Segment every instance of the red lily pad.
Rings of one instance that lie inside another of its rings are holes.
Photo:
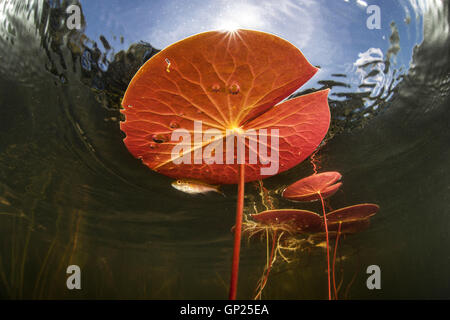
[[[327,219],[327,223],[330,225],[335,224],[339,224],[339,222],[346,223],[357,221],[365,220],[371,217],[376,214],[379,209],[379,206],[375,204],[360,204],[342,208],[331,212],[326,215]]]
[[[339,228],[339,224],[341,224],[340,234],[356,233],[361,231],[367,228],[370,224],[370,217],[376,214],[379,209],[379,206],[375,204],[359,204],[335,210],[327,214],[327,222],[328,230],[331,237],[336,234]],[[321,228],[324,235],[325,227],[323,223]]]
[[[307,210],[287,209],[282,209],[278,210],[269,210],[256,214],[252,214],[251,217],[256,221],[268,225],[282,225],[287,226],[292,229],[292,232],[299,232],[297,233],[306,232],[317,232],[321,230],[322,222],[322,218],[317,214],[313,212]]]
[[[121,123],[121,129],[126,135],[124,142],[131,154],[153,170],[174,178],[196,179],[213,184],[233,184],[238,182],[238,163],[225,164],[227,130],[235,130],[227,136],[234,136],[244,131],[267,129],[267,135],[259,131],[260,136],[268,136],[266,145],[279,153],[278,159],[272,163],[279,168],[274,174],[287,170],[304,160],[317,148],[328,130],[330,119],[330,113],[327,100],[328,90],[323,90],[281,102],[311,78],[317,71],[296,47],[275,35],[249,30],[239,30],[233,33],[214,31],[198,34],[171,45],[148,60],[133,78],[122,101],[123,110],[126,120]],[[183,142],[186,149],[178,157],[172,158],[172,150],[181,140],[171,141],[172,133],[177,129],[185,129],[193,139],[187,143]],[[245,182],[266,178],[259,169],[270,166],[258,159],[257,163],[245,165]],[[202,154],[213,149],[222,157],[224,163],[193,163],[194,154]],[[202,121],[202,128],[195,128],[195,133],[200,136],[207,130],[214,129],[221,135],[213,139],[204,137],[200,143],[194,143],[194,121]],[[279,147],[271,146],[272,129],[278,129]],[[245,154],[254,149],[246,138]],[[191,159],[191,163],[174,164],[184,157]],[[214,148],[222,142],[223,150]],[[235,145],[234,154],[238,154]],[[260,152],[258,157],[264,157]]]
[[[292,184],[285,189],[282,194],[283,197],[290,200],[306,202],[309,201],[315,201],[320,199],[319,192],[324,199],[333,195],[339,189],[342,184],[341,182],[336,183],[342,178],[340,172],[322,172],[324,173],[315,174],[302,179]]]

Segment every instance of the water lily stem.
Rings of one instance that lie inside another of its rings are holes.
[[[234,233],[234,243],[232,267],[229,296],[229,300],[235,300],[236,298],[238,278],[239,264],[240,253],[241,237],[242,222],[243,214],[244,192],[244,188],[245,184],[244,182],[245,170],[245,163],[239,165],[239,172],[238,197],[237,201],[236,218]]]
[[[277,237],[277,231],[275,230],[273,231],[272,242],[272,246],[269,260],[266,269],[266,273],[261,282],[258,293],[257,294],[254,299],[255,300],[261,298],[262,292],[266,285],[268,280],[269,274],[271,270],[272,265],[275,259],[274,260],[275,245]]]
[[[340,235],[342,222],[340,221],[339,223],[338,230],[336,238],[334,251],[333,260],[333,265],[332,269],[333,277],[334,297],[337,301],[338,299],[338,298],[335,279],[335,270],[336,254],[338,246],[339,239]]]
[[[329,244],[329,239],[327,221],[326,214],[325,210],[324,201],[322,196],[320,192],[318,192],[319,195],[321,200],[323,211],[324,224],[325,228],[326,238],[327,261],[327,266],[328,286],[328,299],[331,300],[331,288],[330,269],[330,263]]]

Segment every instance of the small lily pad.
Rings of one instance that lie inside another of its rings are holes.
[[[282,194],[283,197],[290,200],[304,202],[315,201],[320,199],[319,193],[324,199],[329,197],[336,193],[342,184],[341,182],[338,182],[342,177],[339,172],[322,172],[324,173],[315,174],[302,179],[292,184],[285,189]]]
[[[287,226],[293,232],[299,233],[303,232],[308,233],[312,233],[317,232],[321,230],[322,222],[322,218],[318,214],[311,211],[306,210],[288,209],[282,209],[278,210],[269,210],[256,214],[250,216],[256,221],[268,225],[280,225]]]

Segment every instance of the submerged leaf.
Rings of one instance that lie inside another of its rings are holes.
[[[340,222],[345,223],[357,221],[361,221],[369,218],[376,214],[379,209],[379,206],[375,204],[360,204],[356,205],[345,207],[331,212],[327,214],[327,222],[330,224],[337,224]]]
[[[375,204],[360,204],[342,208],[331,212],[326,215],[327,219],[327,224],[330,237],[333,236],[338,232],[339,228],[339,224],[341,224],[340,234],[351,234],[359,232],[365,230],[370,224],[370,217],[376,214],[379,209],[379,206]],[[325,227],[322,223],[322,233],[325,237]]]
[[[285,40],[271,34],[247,30],[239,30],[233,33],[215,31],[198,34],[178,42],[161,51],[146,62],[133,78],[122,101],[126,120],[120,124],[126,135],[124,142],[130,152],[150,168],[173,178],[197,179],[213,184],[230,184],[238,182],[236,160],[231,164],[225,164],[226,136],[233,137],[244,131],[267,129],[267,133],[259,131],[260,136],[266,136],[268,149],[273,147],[280,157],[272,163],[279,168],[274,174],[284,171],[298,164],[310,155],[322,141],[329,127],[330,115],[327,99],[328,90],[319,91],[280,103],[314,75],[318,69],[311,65],[297,48]],[[245,182],[268,177],[261,173],[261,168],[269,166],[266,161],[270,155],[265,156],[259,152],[260,159],[255,163],[246,165]],[[172,142],[172,132],[183,128],[193,139],[183,144],[187,148],[172,158],[173,148],[180,143],[179,137]],[[202,155],[212,150],[223,159],[223,163],[193,163],[194,155]],[[272,129],[278,129],[279,148],[271,144]],[[249,150],[257,152],[250,141],[255,138],[249,137],[245,143],[245,153],[248,158]],[[211,129],[215,129],[215,135],[202,138],[202,134]],[[174,164],[174,160],[191,159],[191,163]],[[202,121],[202,128],[194,127],[194,121]],[[193,143],[195,133],[200,139],[199,143]],[[233,153],[237,154],[236,145]],[[222,143],[223,149],[218,148]]]
[[[276,227],[282,225],[290,229],[290,231],[299,233],[306,232],[317,232],[321,230],[322,218],[317,214],[313,212],[307,210],[287,209],[282,209],[278,210],[269,210],[256,214],[251,215],[252,219],[263,224],[272,226]]]
[[[294,233],[313,233],[316,238],[325,237],[325,229],[323,217],[311,211],[294,209],[278,209],[274,210],[268,210],[255,214],[250,215],[252,219],[259,223],[273,227],[283,227]],[[370,223],[370,218],[378,212],[379,206],[375,204],[360,204],[343,208],[330,212],[327,216],[327,222],[329,234],[331,236],[335,235],[339,228],[339,224],[341,224],[340,234],[356,233],[366,229]]]
[[[341,182],[336,183],[342,178],[340,172],[322,172],[324,173],[315,174],[302,179],[292,184],[285,189],[282,194],[283,197],[290,200],[307,202],[305,201],[315,201],[320,199],[319,192],[323,199],[330,197],[339,189],[342,184]]]

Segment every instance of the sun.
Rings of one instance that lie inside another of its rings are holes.
[[[232,20],[228,20],[221,23],[221,24],[218,28],[219,30],[231,33],[235,33],[237,30],[241,28],[241,26],[237,22]]]
[[[261,8],[255,5],[246,3],[239,3],[241,4],[228,5],[224,7],[222,11],[215,19],[214,23],[215,29],[226,32],[231,33],[236,33],[240,29],[258,29],[263,27],[266,23],[263,10],[261,12]]]

